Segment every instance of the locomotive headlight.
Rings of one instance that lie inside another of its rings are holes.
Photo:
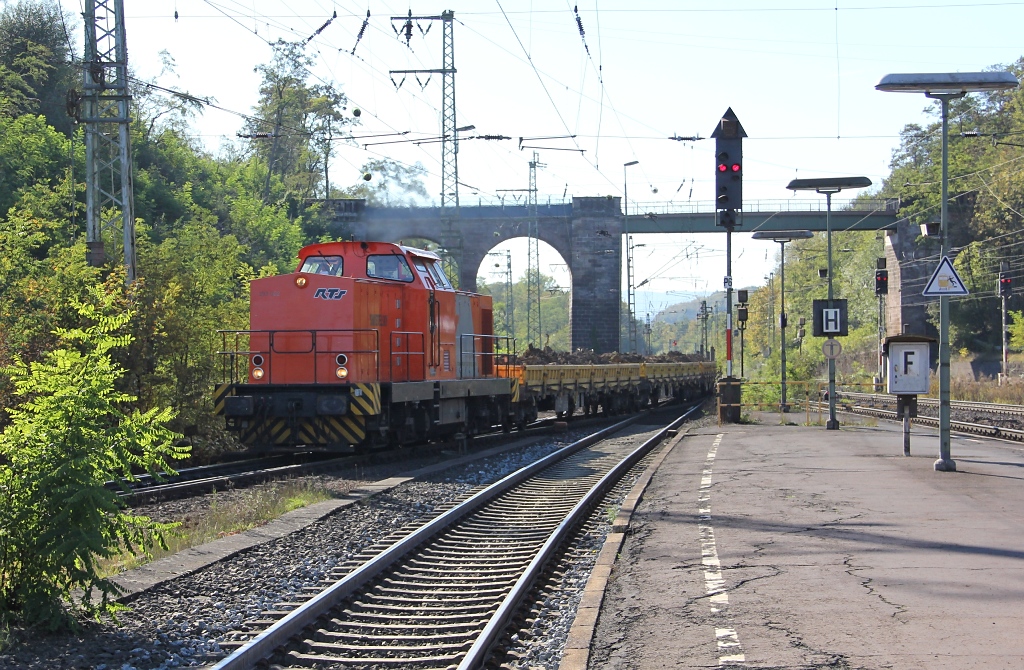
[[[336,357],[336,362],[338,366],[343,367],[347,365],[348,359],[347,355],[343,354],[338,354]]]
[[[252,370],[252,377],[256,380],[261,380],[264,376],[264,369],[257,367]]]
[[[347,368],[343,367],[338,367],[336,370],[336,374],[337,378],[341,379],[345,379],[349,375]]]
[[[255,354],[251,360],[254,367],[260,367],[264,364],[264,360],[263,356],[259,354]]]
[[[299,276],[295,278],[295,283],[298,288],[304,288],[307,284],[307,278],[303,276]]]

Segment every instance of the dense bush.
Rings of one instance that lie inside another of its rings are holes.
[[[85,326],[57,331],[58,347],[29,364],[18,357],[4,372],[12,379],[19,404],[9,410],[11,422],[0,436],[0,495],[6,503],[0,508],[0,619],[57,628],[72,622],[67,609],[75,589],[85,590],[80,602],[93,615],[118,609],[110,600],[118,587],[97,575],[96,558],[111,556],[123,548],[144,552],[156,543],[163,543],[162,533],[171,527],[126,512],[116,492],[103,486],[108,480],[132,479],[135,472],[169,470],[169,461],[187,456],[187,448],[173,446],[177,436],[165,426],[172,417],[171,409],[131,410],[135,398],[114,388],[125,372],[111,360],[111,350],[128,345],[131,337],[123,334],[132,313],[117,312],[113,296],[98,287],[91,291],[92,303],[75,303]]]

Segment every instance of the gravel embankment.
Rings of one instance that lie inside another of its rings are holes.
[[[0,654],[0,668],[36,670],[59,668],[106,670],[144,670],[202,665],[224,656],[218,642],[226,632],[237,630],[260,613],[299,596],[303,588],[317,585],[337,568],[367,548],[384,541],[408,524],[421,523],[441,508],[445,508],[477,486],[488,483],[580,437],[583,432],[572,431],[562,437],[442,473],[425,481],[414,481],[346,508],[300,531],[256,547],[187,576],[163,584],[139,595],[130,605],[132,611],[122,614],[120,627],[111,622],[85,622],[80,634],[43,636],[33,631],[11,630],[15,643]],[[181,514],[202,513],[204,504],[193,499],[149,507],[145,512],[157,518],[181,518]],[[358,486],[358,481],[321,477],[340,492]]]

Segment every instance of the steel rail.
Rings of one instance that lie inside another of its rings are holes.
[[[1024,416],[1024,406],[1018,405],[972,401],[951,401],[951,409],[957,410],[985,412],[1018,416]],[[885,404],[895,404],[896,400],[895,396],[886,394],[874,394],[859,392],[837,392],[838,398],[849,398],[855,400],[862,400],[879,401]],[[938,407],[938,399],[918,396],[918,406]]]
[[[642,413],[603,429],[510,474],[467,499],[464,503],[447,511],[405,537],[296,609],[286,615],[214,666],[212,670],[247,670],[269,656],[297,633],[321,617],[415,549],[501,495],[549,466],[591,446],[643,418]]]
[[[259,467],[255,469],[238,469],[251,463],[258,464],[300,455],[296,453],[268,458],[183,469],[175,476],[165,475],[170,481],[151,483],[154,479],[142,480],[148,475],[140,475],[141,484],[126,489],[122,488],[127,482],[107,482],[107,488],[118,489],[118,495],[130,505],[166,498],[177,498],[208,493],[212,490],[223,490],[241,485],[256,484],[298,476],[339,469],[359,463],[365,458],[370,457],[377,463],[393,462],[394,458],[404,459],[409,457],[409,452],[403,448],[364,454],[346,454],[333,458],[269,467]],[[529,424],[522,433],[528,436],[553,428],[556,419],[544,418]],[[497,440],[507,439],[508,435],[501,430],[473,436],[472,445],[481,446]],[[416,456],[428,456],[453,446],[452,442],[444,442],[420,450]],[[580,425],[585,421],[601,421],[601,418],[578,416],[574,425]]]
[[[1020,442],[1024,442],[1024,430],[991,425],[957,421],[950,421],[951,429],[955,432],[993,437]],[[839,410],[845,412],[876,417],[894,421],[901,421],[895,411],[856,405],[845,405]],[[937,417],[918,416],[911,419],[915,423],[935,427],[939,427],[939,421]],[[819,412],[822,407],[821,403],[816,403]]]
[[[507,627],[544,567],[555,554],[561,544],[598,501],[644,456],[662,441],[670,430],[678,428],[694,412],[699,411],[700,405],[696,405],[646,441],[604,475],[574,507],[550,536],[501,604],[459,665],[457,670],[475,670],[482,667],[499,637]]]

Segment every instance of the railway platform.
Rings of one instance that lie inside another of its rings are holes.
[[[1024,447],[1006,442],[954,435],[952,449],[958,472],[936,472],[937,431],[914,427],[911,458],[902,456],[902,428],[895,424],[845,426],[837,432],[818,426],[777,425],[779,415],[767,415],[759,425],[715,425],[694,429],[667,454],[639,503],[606,585],[589,651],[566,649],[561,670],[738,667],[765,668],[874,668],[921,669],[1018,668],[1024,666],[1024,473]]]

